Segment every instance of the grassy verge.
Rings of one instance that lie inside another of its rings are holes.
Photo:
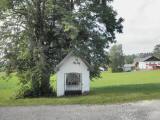
[[[3,80],[2,78],[4,77],[0,77],[0,106],[4,106],[27,105],[52,105],[73,104],[102,104],[117,103],[130,102],[132,101],[143,100],[160,99],[160,71],[143,71],[145,72],[140,72],[120,73],[108,73],[106,72],[102,73],[102,78],[96,79],[91,82],[91,91],[89,95],[85,96],[76,96],[68,97],[54,98],[56,97],[50,98],[36,98],[18,99],[14,99],[13,96],[17,86],[17,79],[15,75],[11,75],[13,76],[8,80]],[[0,76],[3,76],[3,73],[1,73]]]

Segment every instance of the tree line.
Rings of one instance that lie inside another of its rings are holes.
[[[152,56],[152,55],[160,59],[160,44],[157,44],[154,48],[153,52],[149,53],[144,53],[134,54],[128,55],[124,55],[123,50],[123,48],[121,44],[119,45],[113,45],[110,50],[109,53],[109,58],[110,62],[109,66],[112,70],[112,72],[122,72],[123,70],[124,63],[125,64],[132,64],[134,63],[134,59],[137,58],[142,58],[150,56]]]

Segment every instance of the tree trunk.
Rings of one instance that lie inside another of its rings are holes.
[[[40,89],[42,97],[43,96],[50,96],[52,92],[50,85],[50,73],[47,69],[43,71],[42,76]]]
[[[39,79],[40,84],[39,88],[39,92],[40,96],[49,96],[47,95],[51,94],[50,79],[50,75],[51,75],[48,63],[47,62],[47,56],[45,54],[45,47],[46,47],[44,43],[45,43],[46,38],[46,34],[44,28],[45,30],[45,22],[44,18],[45,14],[44,16],[45,6],[45,0],[37,0],[36,5],[36,25],[35,23],[36,27],[35,32],[37,44],[36,43],[36,47],[38,50],[38,54],[37,52],[38,56],[37,55],[38,59],[38,60],[36,65],[38,69],[40,78]]]

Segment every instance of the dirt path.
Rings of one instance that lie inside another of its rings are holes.
[[[42,106],[24,107],[0,107],[0,120],[160,120],[160,101],[141,101],[143,102],[130,103],[115,105],[76,105],[56,106]]]

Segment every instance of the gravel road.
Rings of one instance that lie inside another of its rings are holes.
[[[160,120],[160,101],[140,101],[142,102],[130,103],[123,104],[109,105],[74,105],[56,106],[38,106],[18,107],[0,107],[0,120]]]

